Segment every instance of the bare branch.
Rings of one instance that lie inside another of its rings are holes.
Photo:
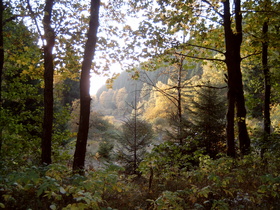
[[[252,56],[261,54],[261,52],[257,52],[253,53],[241,58],[241,60],[245,59]]]
[[[209,58],[201,57],[193,56],[189,55],[176,52],[174,52],[174,54],[182,56],[189,58],[191,58],[200,60],[215,61],[224,62],[226,61],[221,59]]]
[[[9,22],[16,19],[18,17],[22,17],[22,15],[13,15],[13,16],[3,21],[3,26]]]
[[[204,87],[214,89],[224,89],[228,87],[228,86],[217,87],[208,85],[196,85],[194,86],[188,86],[188,88],[192,88],[190,87],[194,88],[197,87],[201,88]]]
[[[223,14],[222,14],[216,10],[212,4],[207,0],[203,0],[201,1],[209,5],[215,12],[217,14],[222,18],[224,17]]]
[[[34,13],[30,4],[30,1],[28,0],[26,0],[27,4],[27,6],[31,14],[32,15],[30,15],[33,20],[34,21],[38,32],[42,41],[43,46],[44,44],[44,39],[39,27],[37,20],[35,17],[35,13]]]
[[[225,53],[222,51],[212,48],[204,46],[191,44],[189,43],[185,43],[182,45],[187,46],[188,46],[200,48],[212,51],[219,53],[224,55]]]
[[[146,73],[145,71],[144,73],[149,81],[146,83],[156,89],[156,91],[160,92],[162,94],[166,97],[177,107],[176,101],[177,103],[178,99],[172,95],[166,92],[167,90],[174,89],[174,87],[169,88],[165,89],[161,89],[158,87],[156,85]],[[175,99],[175,103],[174,101]]]
[[[271,13],[276,15],[280,15],[280,12],[279,11],[267,10],[268,11],[262,10],[243,10],[240,12],[245,13],[250,13],[248,12],[253,13]]]

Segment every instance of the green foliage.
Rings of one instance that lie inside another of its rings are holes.
[[[135,173],[146,152],[147,146],[150,144],[153,137],[153,133],[151,125],[145,121],[137,118],[132,117],[125,122],[121,127],[121,131],[117,139],[119,147],[118,152],[118,159],[124,164],[126,168],[128,173]]]
[[[213,160],[206,156],[199,155],[199,166],[189,170],[180,170],[174,171],[172,167],[167,170],[160,170],[156,165],[155,157],[153,162],[146,161],[141,162],[142,178],[135,176],[123,176],[123,169],[114,165],[109,165],[102,169],[88,172],[86,176],[72,175],[71,171],[63,165],[55,164],[44,167],[34,167],[22,168],[17,171],[11,172],[1,171],[0,180],[0,207],[7,209],[76,209],[147,209],[184,209],[275,209],[279,206],[280,190],[280,159],[271,152],[266,152],[264,161],[256,155],[246,156],[242,159],[234,159],[227,157],[223,157]]]
[[[76,0],[73,2],[64,1],[56,5],[54,19],[57,35],[55,63],[56,67],[55,88],[56,100],[53,139],[53,155],[55,164],[44,167],[33,166],[39,162],[42,118],[42,56],[37,37],[25,26],[29,21],[20,21],[16,19],[5,23],[3,32],[4,38],[5,61],[2,79],[2,101],[0,109],[0,127],[2,147],[0,165],[0,208],[9,209],[197,209],[279,209],[280,192],[279,113],[279,32],[277,10],[280,4],[273,0],[269,6],[267,1],[247,1],[241,2],[247,11],[261,11],[257,17],[255,12],[244,13],[242,56],[250,58],[248,63],[243,62],[243,76],[248,112],[252,117],[261,119],[262,115],[261,107],[263,91],[262,70],[258,53],[265,40],[260,32],[263,21],[269,21],[269,66],[271,71],[272,99],[272,122],[273,132],[264,143],[261,130],[252,131],[253,146],[256,153],[262,148],[267,149],[262,160],[254,153],[239,160],[221,156],[215,151],[215,161],[204,155],[204,148],[212,150],[214,145],[207,147],[210,137],[213,142],[220,141],[225,129],[209,113],[218,115],[221,120],[223,112],[210,109],[184,87],[195,85],[209,78],[221,86],[225,66],[215,62],[223,60],[224,45],[221,25],[222,10],[220,1],[159,1],[159,6],[148,7],[142,14],[151,19],[140,24],[139,30],[133,32],[129,25],[125,26],[126,33],[122,38],[132,43],[120,53],[117,41],[107,39],[118,36],[118,27],[101,28],[103,34],[107,32],[108,38],[99,37],[98,52],[103,51],[99,56],[105,58],[106,68],[108,62],[115,62],[119,57],[126,58],[133,57],[134,62],[139,59],[138,54],[146,58],[159,53],[163,54],[141,64],[141,68],[149,72],[145,73],[136,68],[134,76],[138,81],[129,80],[132,72],[125,72],[115,79],[112,90],[98,92],[99,107],[107,108],[106,113],[121,118],[132,110],[126,105],[135,99],[135,83],[139,89],[136,93],[147,119],[160,130],[167,128],[174,131],[171,137],[173,141],[183,136],[176,137],[177,129],[181,127],[185,129],[183,145],[178,144],[171,141],[155,146],[149,155],[146,151],[152,132],[151,126],[144,126],[128,123],[123,128],[119,139],[121,159],[128,170],[140,163],[138,176],[123,175],[123,169],[110,164],[99,170],[86,171],[86,176],[73,175],[67,165],[71,156],[70,134],[68,130],[69,108],[62,108],[61,104],[71,103],[78,95],[77,79],[81,65],[80,60],[86,36],[88,18],[85,12],[89,6]],[[183,107],[190,98],[198,99],[192,123],[196,124],[196,128],[190,127],[189,115],[184,122],[175,117],[172,124],[167,125],[167,118],[173,110],[170,101],[158,97],[158,89],[146,85],[152,82],[174,96],[177,81],[176,66],[178,62],[176,54],[191,58],[212,59],[203,70],[202,78],[198,80],[194,75],[201,75],[201,63],[183,62],[183,78],[182,93],[187,96],[184,100]],[[102,158],[110,158],[110,153],[113,149],[114,127],[99,114],[92,112],[89,138],[100,141],[98,153]],[[16,8],[11,7],[20,1],[4,2],[12,8],[5,8],[4,15],[6,19],[11,17],[10,11],[23,15],[25,7],[24,3]],[[109,16],[115,16],[122,9],[118,1],[103,4]],[[32,6],[39,15],[43,4],[37,0]],[[208,14],[207,18],[213,21],[213,25],[194,14]],[[79,116],[71,116],[73,132]],[[209,93],[208,99],[219,102],[215,95]],[[132,52],[137,46],[147,46],[138,52]],[[69,92],[59,89],[62,84],[69,87]],[[212,74],[213,65],[219,70],[219,74]],[[216,103],[212,108],[221,108],[224,104]],[[96,61],[94,71],[100,67]],[[104,49],[109,49],[112,53],[105,53]],[[61,95],[65,96],[64,101],[60,101]],[[136,151],[137,158],[132,157]],[[141,2],[131,2],[136,5]],[[262,10],[267,7],[269,11]],[[109,18],[104,14],[103,18]]]
[[[79,99],[80,95],[79,89],[79,83],[78,79],[74,80],[75,79],[66,78],[63,82],[64,87],[63,94],[63,104],[64,106],[68,104],[69,105],[73,104],[72,103],[75,99]]]
[[[100,158],[104,158],[106,160],[110,160],[112,158],[112,154],[111,153],[114,147],[114,144],[112,142],[106,141],[102,141],[99,145],[98,154],[102,157]]]
[[[199,146],[205,148],[206,152],[211,158],[215,158],[218,153],[223,152],[226,138],[225,131],[226,124],[225,120],[226,110],[226,102],[225,91],[213,88],[209,82],[202,88],[198,89],[196,94],[192,102],[192,117],[194,124],[193,132],[197,133],[196,138],[199,142]]]
[[[2,83],[1,91],[0,126],[2,148],[1,149],[1,160],[16,167],[33,161],[34,163],[38,162],[41,132],[42,110],[42,92],[40,79],[42,79],[41,69],[42,66],[40,62],[41,56],[39,47],[36,45],[37,37],[32,34],[22,22],[10,21],[3,28],[5,54],[4,67],[1,77]]]
[[[43,168],[39,168],[34,166],[30,168],[26,168],[21,171],[14,172],[7,174],[1,174],[0,179],[1,195],[0,202],[1,206],[7,209],[29,209],[27,208],[36,209],[97,209],[101,209],[101,207],[108,207],[104,199],[123,190],[124,185],[120,184],[118,173],[121,169],[115,166],[109,166],[105,169],[98,171],[89,173],[87,177],[77,175],[71,176],[71,171],[62,165],[54,164]]]
[[[139,169],[142,173],[147,174],[151,173],[149,172],[152,167],[153,172],[156,177],[175,176],[175,177],[181,174],[181,172],[189,170],[194,167],[198,165],[199,156],[201,155],[203,151],[198,151],[195,142],[192,138],[191,143],[186,143],[182,145],[172,142],[166,142],[159,145],[155,146],[150,154],[148,154],[140,165]]]
[[[184,208],[184,200],[180,197],[178,196],[178,192],[164,191],[160,197],[155,200],[156,201],[150,200],[150,201],[155,209],[161,210],[170,209],[180,210],[180,209]]]
[[[249,69],[245,68],[244,69],[244,89],[246,96],[246,104],[248,108],[248,114],[252,116],[254,118],[258,118],[262,117],[262,100],[264,88],[263,85],[263,76],[261,70],[262,70],[259,66],[253,68],[249,66]]]
[[[265,163],[258,157],[254,155],[247,156],[242,159],[238,160],[225,157],[216,160],[212,160],[207,156],[201,156],[199,168],[181,173],[174,178],[174,174],[170,172],[169,176],[154,176],[154,182],[151,189],[152,195],[159,194],[155,198],[150,201],[155,209],[168,209],[168,207],[172,207],[176,209],[241,209],[276,209],[279,204],[280,191],[279,162],[279,158],[271,157],[271,153],[266,154],[267,162]],[[165,187],[158,187],[163,183]],[[165,174],[169,172],[167,170]]]

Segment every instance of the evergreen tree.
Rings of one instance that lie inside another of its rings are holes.
[[[75,99],[79,99],[80,95],[79,83],[78,80],[74,80],[70,78],[66,78],[63,82],[64,83],[63,96],[63,106],[67,106],[65,105],[70,104],[70,106]]]
[[[209,84],[206,86],[201,88],[197,93],[197,97],[193,100],[192,105],[193,110],[192,111],[193,118],[194,124],[194,129],[198,138],[200,146],[205,148],[207,153],[211,158],[215,158],[218,153],[220,152],[222,143],[225,143],[225,125],[226,105],[225,101],[226,99],[223,95],[221,90],[213,88]]]
[[[136,117],[132,117],[125,122],[121,127],[121,131],[117,139],[120,147],[118,151],[119,155],[119,159],[125,164],[126,170],[129,174],[130,173],[136,174],[139,164],[142,160],[146,151],[147,146],[149,145],[153,136],[152,126],[147,122]]]

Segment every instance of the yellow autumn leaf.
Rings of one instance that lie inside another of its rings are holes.
[[[23,70],[21,74],[23,75],[28,74],[28,71],[27,70]]]

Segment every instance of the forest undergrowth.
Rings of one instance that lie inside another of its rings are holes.
[[[60,164],[54,164],[44,167],[31,166],[27,167],[19,167],[12,171],[7,167],[2,170],[0,178],[0,208],[5,209],[100,209],[222,209],[278,209],[280,205],[280,157],[268,151],[262,160],[259,155],[253,154],[240,158],[234,159],[224,156],[214,160],[206,156],[200,156],[198,166],[185,170],[178,165],[163,165],[158,162],[159,157],[149,157],[144,160],[139,168],[140,175],[126,175],[121,167],[109,164],[102,169],[87,171],[87,176],[73,175],[70,169]]]

